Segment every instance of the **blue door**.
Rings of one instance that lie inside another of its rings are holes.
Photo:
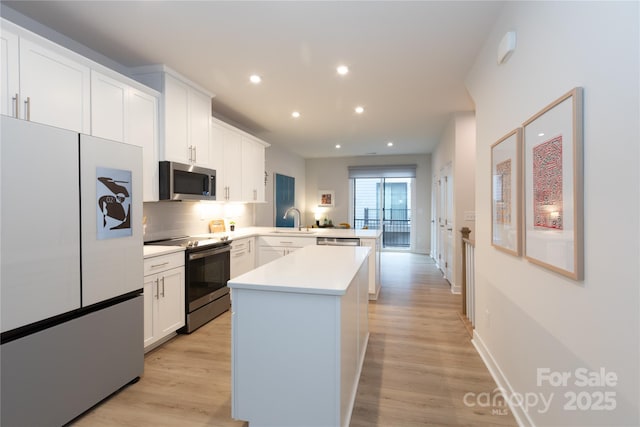
[[[294,218],[290,214],[285,220],[283,217],[288,208],[295,206],[295,178],[275,173],[275,178],[275,227],[294,227]]]

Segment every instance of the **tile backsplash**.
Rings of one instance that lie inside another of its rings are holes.
[[[237,227],[254,225],[254,204],[228,203],[182,202],[149,202],[143,204],[143,216],[147,219],[144,227],[144,241],[157,240],[180,236],[201,234],[209,232],[209,222],[214,219],[224,219],[228,229],[228,224],[231,220],[235,221]]]

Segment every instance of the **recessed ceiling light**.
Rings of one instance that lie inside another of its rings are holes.
[[[341,147],[341,145],[340,144],[336,144],[335,147],[336,149],[340,149]]]
[[[251,83],[256,84],[257,84],[261,83],[262,79],[259,75],[255,74],[254,74],[252,75],[251,75],[249,79],[250,79]]]
[[[545,134],[541,132],[541,133],[538,134],[539,137],[541,137],[545,135]]]
[[[358,107],[355,107],[355,112],[358,114],[362,114],[364,111],[364,107],[360,106],[356,106]]]
[[[390,147],[392,147],[394,145],[392,141],[388,141],[390,142],[387,142],[387,146]]]
[[[291,116],[294,118],[299,118],[301,114],[297,111],[293,111],[295,112],[292,112]]]
[[[349,68],[345,65],[341,65],[337,67],[337,70],[338,74],[343,75],[344,75],[348,74],[349,70]]]

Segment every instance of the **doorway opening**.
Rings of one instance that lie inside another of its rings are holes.
[[[413,198],[414,178],[354,178],[353,183],[353,223],[355,228],[382,229],[382,245],[384,249],[411,250],[411,202]]]

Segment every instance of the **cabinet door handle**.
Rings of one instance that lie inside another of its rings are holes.
[[[19,118],[19,95],[20,94],[16,93],[14,98],[13,96],[12,100],[14,101],[14,112],[13,114],[15,118]]]
[[[256,201],[257,201],[257,191],[255,188],[253,191],[253,200]]]
[[[197,162],[197,146],[193,146],[193,161],[194,163]]]
[[[27,97],[25,101],[25,117],[27,121],[30,121],[30,97]]]
[[[162,285],[162,290],[161,295],[164,299],[165,295],[165,279],[164,275],[161,279]]]
[[[159,264],[151,265],[150,269],[151,268],[156,268],[164,266],[170,263],[169,262],[169,261],[165,262]]]
[[[155,295],[154,295],[156,299],[159,299],[159,280],[157,277],[155,281],[156,287],[155,285],[156,291]]]

